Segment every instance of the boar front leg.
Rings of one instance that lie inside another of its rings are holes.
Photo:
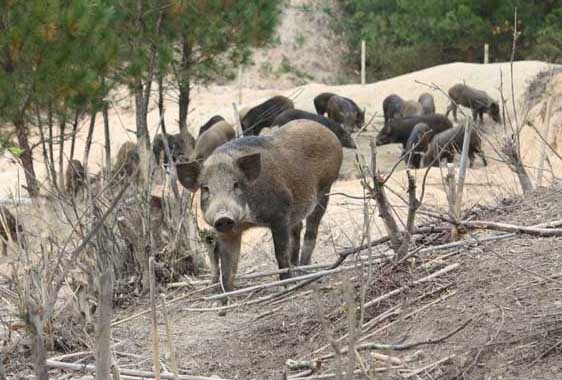
[[[236,236],[222,237],[217,240],[218,258],[220,262],[221,276],[221,284],[224,292],[232,291],[234,287],[234,281],[237,269],[240,252],[241,242],[241,235],[234,235]]]
[[[279,269],[289,268],[290,264],[289,249],[291,246],[291,235],[289,232],[289,225],[284,221],[271,226],[271,229],[274,245],[275,254]],[[290,273],[280,273],[280,280],[290,278]]]
[[[312,254],[316,243],[320,222],[327,208],[329,200],[329,196],[325,195],[329,193],[331,186],[328,186],[320,191],[318,198],[318,202],[314,210],[306,219],[306,226],[303,245],[300,257],[300,266],[310,265]]]

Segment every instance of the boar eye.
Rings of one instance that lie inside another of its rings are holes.
[[[236,190],[240,188],[240,186],[239,182],[234,182],[233,184],[233,188]]]
[[[208,192],[209,190],[208,186],[202,185],[201,188],[202,192]]]

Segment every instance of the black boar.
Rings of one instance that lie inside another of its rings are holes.
[[[271,127],[273,120],[281,113],[288,109],[293,109],[294,107],[292,100],[283,96],[276,96],[248,110],[241,119],[241,125],[244,136],[258,136],[262,129]]]
[[[84,188],[86,181],[85,170],[82,164],[79,160],[74,159],[70,160],[67,166],[65,174],[65,182],[67,194],[68,193],[76,196],[80,190]]]
[[[202,125],[199,129],[198,137],[200,136],[212,126],[217,123],[225,120],[222,116],[218,115],[215,115],[209,119],[206,123]]]
[[[344,128],[348,133],[352,133],[354,129],[360,129],[364,124],[364,112],[360,110],[356,103],[350,99],[335,95],[329,98],[327,106],[328,117],[338,123],[342,124]]]
[[[4,206],[0,206],[0,235],[2,242],[2,255],[7,257],[7,242],[11,240],[13,242],[18,242],[18,233],[22,233],[22,226],[18,223],[12,213]]]
[[[330,98],[337,94],[331,93],[322,93],[320,94],[314,98],[314,105],[318,115],[324,115],[327,111],[327,105]]]
[[[392,119],[397,118],[395,117],[400,117],[401,110],[403,109],[404,101],[401,97],[395,94],[393,94],[386,97],[383,102],[383,106],[384,120],[385,124]]]
[[[403,103],[402,106],[400,113],[400,117],[404,118],[418,116],[423,114],[423,110],[421,105],[419,102],[412,100],[408,100]]]
[[[428,93],[424,93],[419,96],[418,101],[421,104],[423,112],[421,113],[424,115],[430,115],[435,114],[435,106],[434,99],[432,95]]]
[[[221,121],[216,123],[198,138],[189,161],[203,161],[212,154],[213,151],[219,146],[236,137],[235,131],[231,125],[225,121]]]
[[[446,113],[447,117],[452,110],[455,122],[457,119],[457,109],[458,105],[462,105],[471,109],[473,114],[474,121],[477,121],[478,116],[480,117],[480,121],[483,122],[483,114],[485,113],[489,114],[494,121],[498,123],[501,122],[500,109],[498,102],[489,97],[486,92],[459,83],[451,87],[448,92],[452,102],[448,107]]]
[[[446,116],[439,114],[435,114],[433,115],[424,115],[407,118],[399,118],[391,119],[379,132],[376,137],[376,145],[378,146],[393,143],[402,143],[404,150],[406,147],[407,141],[411,134],[415,126],[419,123],[424,123],[436,134],[453,127],[452,123]]]
[[[409,137],[407,141],[406,148],[407,155],[406,156],[407,164],[409,168],[420,168],[421,161],[422,157],[428,146],[434,134],[433,130],[425,123],[416,124]]]
[[[220,262],[224,291],[232,290],[240,252],[241,236],[244,230],[257,226],[265,226],[271,230],[277,263],[280,270],[293,265],[309,265],[316,240],[319,225],[328,203],[328,194],[333,183],[336,179],[342,162],[342,148],[335,135],[325,127],[313,121],[297,120],[290,123],[271,136],[247,137],[233,140],[221,146],[201,165],[196,161],[178,165],[178,178],[184,187],[194,190],[201,187],[201,207],[204,218],[216,231],[216,247],[211,257],[213,267],[213,281],[218,281],[219,272],[217,268]],[[307,219],[302,250],[299,246],[303,219]],[[280,279],[291,277],[289,273],[282,273]]]
[[[354,149],[358,148],[357,147],[351,136],[341,125],[330,119],[320,115],[296,109],[291,109],[284,112],[278,116],[276,118],[273,122],[272,126],[282,126],[294,120],[302,119],[315,121],[330,129],[338,138],[343,147]]]
[[[444,131],[434,136],[430,143],[422,162],[425,167],[430,165],[439,166],[439,162],[444,158],[449,162],[453,162],[455,152],[461,152],[462,150],[464,139],[464,126],[459,126],[454,128]],[[470,161],[470,167],[472,167],[475,159],[475,153],[478,153],[482,160],[484,166],[487,166],[487,161],[483,153],[481,145],[481,140],[478,134],[473,127],[471,131],[468,156]]]
[[[188,142],[186,143],[181,133],[172,135],[170,134],[166,134],[166,138],[171,156],[173,162],[177,162],[182,160],[188,158],[192,151],[194,143],[193,138],[189,133]],[[153,152],[156,162],[158,165],[163,161],[165,166],[169,164],[168,157],[166,153],[164,143],[165,145],[163,134],[157,134],[153,141]]]

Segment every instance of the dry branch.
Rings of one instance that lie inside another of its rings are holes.
[[[463,227],[471,229],[488,229],[501,231],[508,232],[518,233],[522,233],[544,237],[558,236],[562,236],[562,228],[548,228],[530,227],[520,226],[497,222],[487,221],[463,221],[458,224]]]
[[[78,364],[61,362],[50,359],[48,359],[45,364],[51,368],[67,369],[84,373],[90,373],[95,372],[95,365],[82,365]],[[155,373],[148,371],[135,370],[122,368],[120,371],[120,375],[138,377],[144,379],[155,379]],[[223,378],[215,377],[211,377],[188,375],[179,375],[179,380],[229,380]],[[168,372],[161,373],[161,379],[174,380],[174,375]]]
[[[161,311],[163,316],[167,338],[168,348],[169,353],[173,372],[174,376],[174,380],[179,380],[179,374],[176,355],[176,351],[175,351],[172,339],[172,335],[166,304],[165,298],[166,297],[162,296],[161,301]]]
[[[156,291],[155,266],[155,262],[153,256],[149,260],[149,281],[150,293],[151,315],[151,331],[152,341],[153,363],[155,375],[155,380],[160,380],[160,361],[159,338],[157,323],[156,304]]]

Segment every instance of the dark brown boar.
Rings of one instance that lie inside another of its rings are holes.
[[[385,124],[396,117],[400,117],[400,113],[403,107],[405,101],[399,96],[395,94],[393,94],[386,97],[383,102],[383,106],[384,122]]]
[[[446,116],[452,111],[455,122],[457,119],[457,109],[458,105],[462,105],[471,109],[473,114],[473,118],[476,123],[479,116],[481,122],[483,122],[483,114],[485,113],[489,114],[494,121],[498,123],[501,122],[500,109],[498,102],[494,100],[484,91],[473,88],[461,83],[452,86],[449,90],[448,93],[452,101],[447,109]]]
[[[166,134],[166,138],[171,157],[173,162],[184,161],[192,154],[194,143],[193,138],[189,133],[188,142],[185,141],[181,133],[175,134]],[[166,167],[169,163],[168,157],[165,150],[165,142],[163,134],[161,133],[156,135],[153,141],[152,149],[157,165],[160,165],[161,161]]]
[[[421,104],[422,108],[422,114],[425,115],[430,115],[435,114],[435,107],[434,98],[431,94],[427,93],[424,93],[419,96],[418,101]]]
[[[0,235],[2,242],[2,255],[7,257],[7,247],[8,241],[18,242],[18,234],[22,232],[22,226],[18,223],[16,219],[10,211],[4,206],[0,206]]]
[[[355,129],[359,130],[364,124],[364,112],[360,110],[356,103],[351,100],[352,99],[342,97],[334,94],[328,101],[327,109],[328,117],[336,122],[341,124],[348,133],[352,133]]]
[[[322,115],[326,114],[327,110],[327,105],[330,98],[337,94],[325,92],[327,93],[322,93],[315,97],[313,101],[316,110],[318,115]]]
[[[421,161],[423,155],[427,149],[430,142],[434,134],[433,130],[425,123],[416,124],[409,137],[407,141],[406,148],[406,156],[407,164],[409,168],[420,168]]]
[[[221,115],[214,115],[204,124],[199,128],[198,138],[200,136],[212,126],[217,123],[225,120]]]
[[[83,189],[86,184],[85,170],[82,164],[79,160],[74,159],[69,161],[65,174],[65,179],[66,191],[70,194],[76,196],[81,189]]]
[[[265,128],[270,128],[274,119],[285,110],[294,108],[294,105],[291,99],[283,96],[275,96],[260,104],[248,110],[241,119],[241,125],[244,136],[257,136]]]
[[[445,159],[449,162],[453,162],[455,154],[461,152],[462,150],[464,139],[464,126],[458,126],[435,135],[432,139],[422,161],[424,168],[431,165],[438,166],[441,160]],[[468,156],[470,161],[470,167],[472,167],[475,159],[475,152],[481,157],[484,166],[487,166],[487,161],[483,153],[481,144],[481,140],[475,128],[471,128],[471,132]]]
[[[336,136],[325,127],[313,121],[298,120],[290,123],[271,136],[247,137],[233,140],[221,146],[201,165],[196,161],[178,165],[178,180],[188,189],[201,189],[201,207],[204,219],[213,227],[216,234],[216,247],[211,257],[213,268],[213,280],[218,281],[220,263],[223,289],[228,292],[233,289],[234,279],[237,268],[242,234],[247,229],[258,226],[268,227],[272,232],[276,259],[280,270],[293,265],[309,265],[316,240],[319,224],[328,204],[328,194],[333,183],[336,179],[342,162],[342,148]],[[304,219],[306,219],[306,228],[302,250],[299,243]],[[291,277],[289,273],[282,273],[280,279]]]
[[[321,115],[308,112],[296,109],[292,109],[285,111],[276,118],[273,122],[272,127],[285,125],[291,121],[302,119],[315,121],[323,125],[334,133],[338,138],[343,147],[347,148],[356,149],[357,147],[351,136],[341,125],[330,119]]]

